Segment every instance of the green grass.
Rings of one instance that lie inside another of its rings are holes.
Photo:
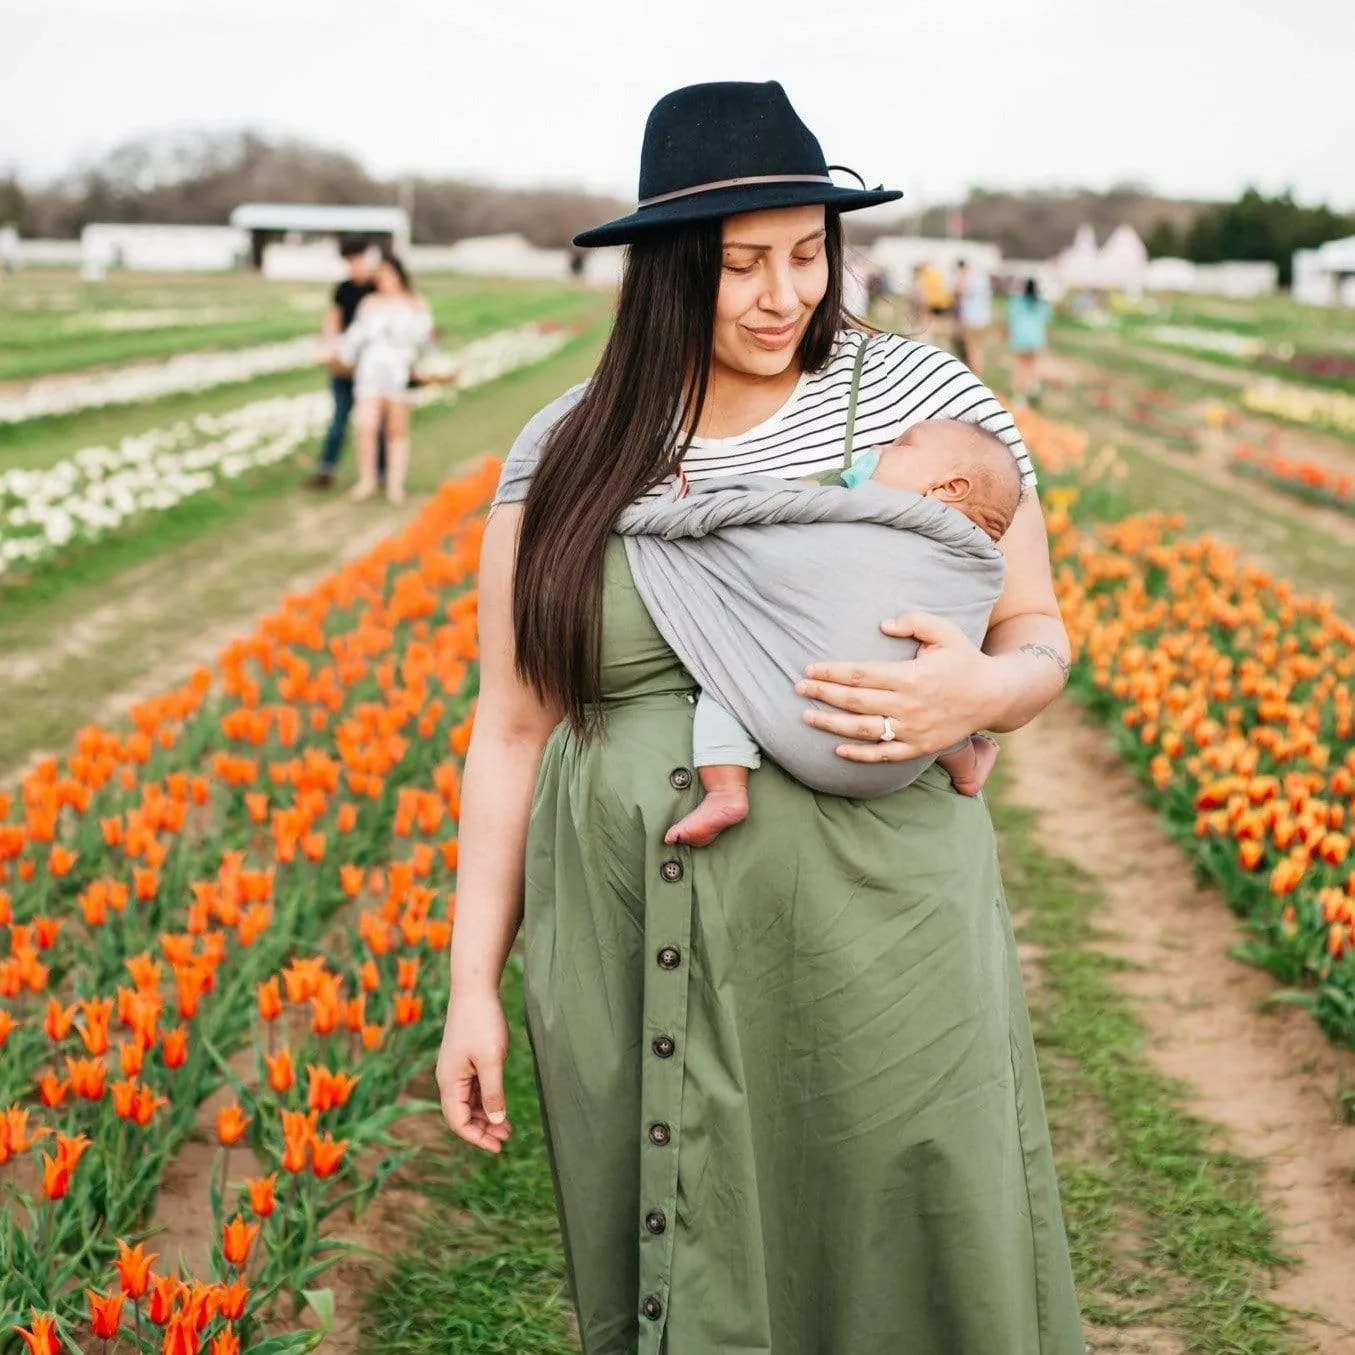
[[[396,1254],[389,1270],[366,1297],[364,1347],[388,1355],[446,1355],[450,1352],[483,1355],[566,1355],[579,1349],[569,1333],[564,1260],[527,1042],[522,1032],[522,982],[516,960],[510,964],[505,986],[505,1004],[514,1038],[505,1072],[505,1091],[515,1130],[506,1152],[493,1158],[462,1147],[424,1157],[416,1185],[427,1203],[407,1242]]]
[[[993,807],[1012,912],[1024,918],[1020,938],[1039,949],[1042,981],[1032,996],[1032,1010],[1078,1286],[1086,1320],[1104,1329],[1150,1326],[1177,1331],[1202,1355],[1283,1355],[1296,1352],[1289,1313],[1266,1299],[1276,1269],[1284,1265],[1262,1199],[1258,1166],[1222,1148],[1217,1131],[1185,1112],[1183,1087],[1155,1072],[1145,1053],[1144,1033],[1114,978],[1125,965],[1096,949],[1100,895],[1093,881],[1071,862],[1043,851],[1035,837],[1037,814],[1010,803],[999,779]]]

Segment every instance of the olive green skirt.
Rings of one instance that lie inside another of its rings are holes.
[[[528,1021],[582,1342],[587,1355],[1072,1355],[1084,1351],[1019,966],[1001,888],[992,825],[982,800],[958,796],[937,767],[900,794],[865,802],[815,795],[767,763],[752,776],[750,818],[704,850],[665,847],[662,834],[701,793],[691,766],[692,682],[645,613],[616,542],[608,553],[604,635],[605,735],[584,743],[559,727],[547,746],[533,807],[527,853],[525,954]]]

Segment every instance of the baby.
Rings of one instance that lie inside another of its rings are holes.
[[[824,483],[842,483],[853,488],[866,482],[933,497],[958,509],[996,542],[1007,532],[1022,496],[1021,474],[1009,448],[997,437],[978,426],[954,421],[931,421],[912,426],[891,444],[860,454],[848,470],[819,477]],[[740,723],[720,704],[703,692],[697,702],[694,723],[694,759],[705,794],[701,804],[667,831],[665,842],[707,846],[725,829],[748,817],[748,771],[760,765],[760,751]],[[937,759],[960,794],[977,795],[996,761],[997,745],[991,738],[977,733],[963,743],[940,754]]]

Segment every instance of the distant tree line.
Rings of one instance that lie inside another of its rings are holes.
[[[251,131],[225,133],[186,133],[137,138],[45,185],[25,184],[16,176],[0,176],[0,223],[13,222],[26,237],[72,238],[91,222],[224,225],[237,204],[251,201],[412,206],[412,235],[419,242],[448,243],[473,235],[518,232],[540,247],[563,247],[576,232],[627,209],[620,202],[566,189],[513,189],[459,180],[423,177],[387,181],[373,176],[351,155],[298,141],[270,138]]]
[[[630,204],[564,188],[512,189],[481,183],[424,176],[399,180],[374,178],[352,155],[300,141],[274,138],[245,130],[226,133],[185,132],[137,138],[47,184],[33,184],[0,174],[0,223],[13,222],[28,237],[71,238],[91,221],[224,224],[235,205],[250,201],[404,205],[411,209],[414,239],[426,243],[448,243],[471,236],[512,232],[548,249],[565,246],[577,231],[629,209]],[[1355,233],[1355,218],[1324,207],[1302,207],[1287,193],[1270,199],[1250,187],[1236,202],[1214,203],[1164,198],[1138,183],[1123,183],[1104,191],[1071,188],[1012,191],[973,187],[963,204],[932,204],[916,211],[906,199],[895,209],[846,218],[849,237],[858,245],[900,231],[936,236],[954,233],[998,244],[1008,259],[1045,259],[1066,247],[1084,222],[1103,240],[1117,226],[1127,222],[1143,236],[1152,256],[1179,256],[1200,262],[1246,259],[1273,260],[1288,283],[1293,250]]]
[[[1187,227],[1166,219],[1158,221],[1144,239],[1152,257],[1179,257],[1202,263],[1242,260],[1272,261],[1278,266],[1281,285],[1290,285],[1294,250],[1315,247],[1330,240],[1355,234],[1355,215],[1343,214],[1325,206],[1310,207],[1297,204],[1289,191],[1271,198],[1250,187],[1234,202],[1211,204],[1199,211]]]

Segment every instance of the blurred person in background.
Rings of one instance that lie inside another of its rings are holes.
[[[930,340],[938,346],[947,346],[953,338],[954,293],[937,265],[929,261],[915,266],[913,300],[918,324],[925,326]]]
[[[20,255],[20,238],[17,230],[11,223],[0,227],[0,272],[7,275],[16,271],[19,265]]]
[[[431,348],[433,336],[432,314],[426,301],[418,295],[402,262],[393,253],[383,252],[373,277],[373,289],[362,299],[353,322],[339,339],[338,352],[341,361],[353,370],[359,478],[350,496],[358,502],[371,498],[378,488],[379,443],[384,435],[386,446],[386,489],[389,502],[402,503],[410,452],[410,417],[416,364]]]
[[[972,266],[965,259],[957,263],[956,289],[957,331],[957,354],[976,375],[981,375],[985,359],[985,345],[994,321],[992,283],[988,272],[981,266]]]
[[[1041,298],[1036,280],[1030,277],[1018,292],[1008,298],[1006,308],[1006,338],[1013,360],[1013,397],[1017,404],[1033,405],[1038,401],[1041,391],[1040,357],[1047,345],[1047,328],[1052,308]]]
[[[351,371],[336,359],[337,346],[341,337],[351,326],[362,302],[374,289],[373,274],[374,252],[365,240],[345,237],[340,243],[340,252],[347,270],[347,277],[336,286],[325,318],[322,337],[326,362],[330,369],[330,383],[334,406],[332,421],[324,439],[320,458],[307,483],[310,488],[326,489],[332,486],[354,404],[354,384]],[[377,478],[384,478],[387,458],[385,432],[381,429],[377,449]]]

